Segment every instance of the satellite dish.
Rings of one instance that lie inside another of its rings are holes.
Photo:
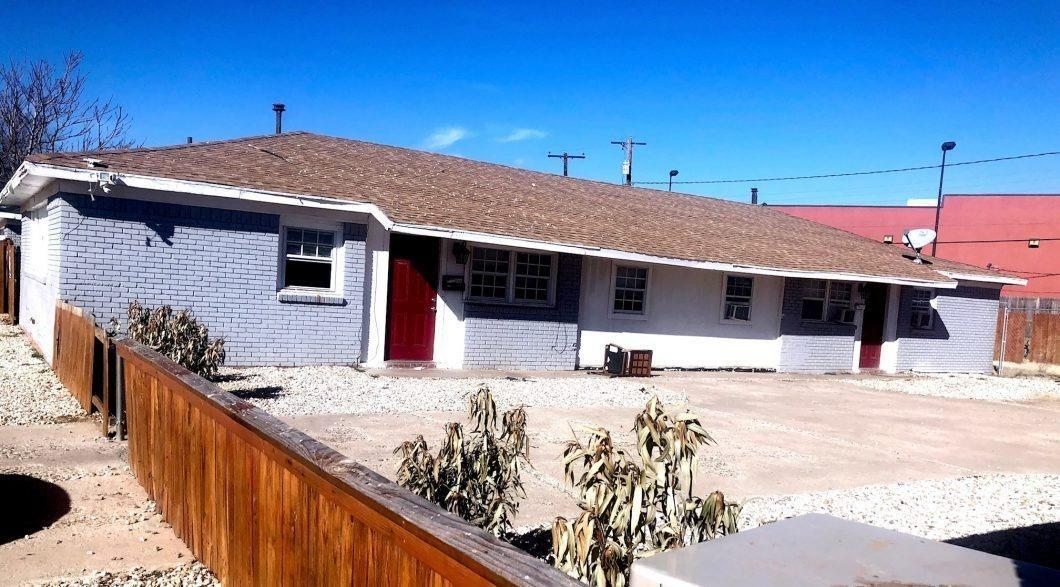
[[[907,246],[913,249],[916,253],[916,257],[915,262],[922,263],[920,256],[921,249],[935,240],[937,235],[934,230],[926,228],[920,228],[906,231],[903,236],[903,243]]]

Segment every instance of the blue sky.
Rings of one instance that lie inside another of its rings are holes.
[[[92,93],[113,97],[134,115],[133,137],[151,145],[271,133],[274,100],[288,104],[284,127],[442,152],[538,170],[559,172],[560,162],[546,157],[547,151],[585,152],[589,159],[572,162],[572,176],[619,182],[622,152],[609,142],[630,135],[649,144],[636,152],[634,180],[665,180],[668,169],[680,169],[679,180],[782,176],[934,164],[943,140],[958,141],[951,162],[1060,149],[1060,2],[757,3],[755,7],[710,6],[702,2],[513,3],[393,2],[334,7],[332,3],[182,3],[179,7],[157,8],[148,3],[36,2],[33,10],[7,10],[1,57],[58,59],[66,50],[83,50]],[[932,197],[937,187],[936,170],[885,176],[758,184],[764,201],[774,203],[900,203],[910,197]],[[948,169],[946,192],[1060,192],[1060,156],[1032,160]],[[751,183],[680,187],[699,194],[745,199]]]

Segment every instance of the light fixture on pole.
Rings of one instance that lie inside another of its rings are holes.
[[[943,183],[946,160],[946,153],[956,147],[956,143],[952,141],[948,141],[941,144],[942,156],[942,162],[940,168],[940,177],[936,207],[934,230],[937,236],[939,230],[940,214],[942,204],[943,190]],[[938,241],[937,237],[932,243],[932,248],[931,255],[935,257],[937,248]]]
[[[672,188],[673,178],[679,174],[679,172],[677,169],[673,169],[669,171],[668,191],[672,191]]]

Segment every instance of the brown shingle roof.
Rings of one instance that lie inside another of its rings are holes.
[[[940,260],[931,266],[914,264],[899,249],[764,207],[717,199],[570,178],[426,152],[301,132],[165,147],[102,152],[92,155],[108,164],[107,171],[193,181],[310,196],[320,196],[374,204],[394,222],[494,234],[562,244],[604,248],[668,258],[756,266],[784,270],[842,272],[870,276],[945,281],[933,268],[988,275],[998,275],[985,269]],[[85,169],[85,153],[31,155],[30,162]]]

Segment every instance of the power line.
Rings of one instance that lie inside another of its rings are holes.
[[[562,158],[563,162],[563,176],[568,176],[568,160],[573,159],[585,159],[586,157],[584,153],[580,155],[572,155],[565,151],[561,154],[556,154],[548,153],[548,158]]]
[[[942,165],[923,166],[878,170],[799,176],[763,178],[733,179],[675,181],[674,184],[714,184],[783,181],[843,177],[897,173],[933,169],[938,169]],[[988,159],[947,164],[948,167],[961,166],[1048,156],[1060,155],[1060,151],[1046,152]],[[667,181],[642,181],[635,184],[646,185],[652,185],[667,184]]]

